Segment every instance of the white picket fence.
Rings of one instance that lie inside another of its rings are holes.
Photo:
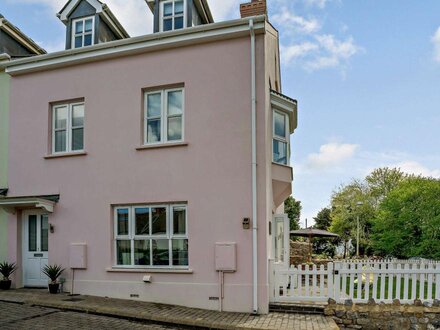
[[[377,302],[391,303],[394,299],[398,299],[402,303],[413,303],[416,298],[424,302],[431,302],[435,299],[440,300],[440,262],[425,262],[401,260],[388,260],[386,261],[346,261],[330,263],[326,265],[303,265],[293,266],[287,269],[273,269],[271,288],[273,302],[324,302],[331,298],[340,303],[350,298],[353,302],[367,302],[371,297]]]

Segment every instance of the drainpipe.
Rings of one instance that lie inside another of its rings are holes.
[[[257,247],[258,249],[257,238],[257,160],[256,153],[257,155],[256,140],[256,69],[255,46],[255,38],[254,21],[252,18],[249,22],[251,47],[251,88],[252,132],[252,205],[252,227],[253,271],[253,314],[258,314],[258,254]]]

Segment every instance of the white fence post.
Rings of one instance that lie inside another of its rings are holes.
[[[440,263],[427,260],[418,260],[413,262],[404,260],[364,261],[357,262],[351,261],[331,262],[326,265],[301,265],[287,269],[275,267],[270,261],[270,283],[271,301],[280,302],[300,302],[304,301],[323,302],[331,298],[339,302],[349,298],[356,302],[366,302],[371,297],[378,301],[389,303],[398,298],[402,303],[413,303],[416,298],[430,303],[435,299],[440,299]]]

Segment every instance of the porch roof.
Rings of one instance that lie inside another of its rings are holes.
[[[52,213],[55,205],[59,199],[59,195],[47,195],[43,196],[27,196],[5,197],[0,197],[0,209],[4,209],[6,212],[14,214],[16,213],[17,209],[21,209],[34,208],[41,209],[47,212]]]

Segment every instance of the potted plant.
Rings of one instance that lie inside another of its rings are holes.
[[[10,277],[17,269],[17,267],[15,263],[3,262],[4,263],[0,263],[0,273],[1,273],[3,277],[0,281],[0,289],[3,290],[9,290],[11,286],[11,282]]]
[[[49,293],[54,294],[58,293],[59,289],[59,283],[57,280],[59,276],[63,273],[64,269],[59,265],[54,264],[56,265],[46,265],[43,269],[43,273],[49,278],[51,282],[49,284]]]

